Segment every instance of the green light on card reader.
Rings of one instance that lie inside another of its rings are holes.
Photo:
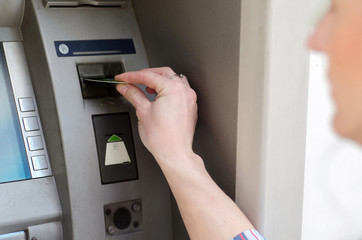
[[[121,138],[118,136],[114,134],[108,139],[107,143],[108,141],[108,143],[112,142],[116,142],[123,141],[122,138]]]

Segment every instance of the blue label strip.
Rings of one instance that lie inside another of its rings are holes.
[[[112,39],[110,40],[87,40],[65,41],[54,41],[56,51],[58,57],[84,56],[100,55],[104,55],[127,54],[135,54],[136,52],[134,44],[133,39]]]

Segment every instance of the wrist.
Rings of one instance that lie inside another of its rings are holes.
[[[155,155],[155,158],[158,163],[163,171],[171,170],[174,169],[177,171],[182,171],[182,169],[185,169],[186,171],[194,169],[195,170],[204,170],[205,168],[204,163],[201,157],[192,151],[192,149],[186,150],[177,149],[179,150],[171,151],[166,152],[168,153]]]

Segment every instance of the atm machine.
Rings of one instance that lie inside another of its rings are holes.
[[[305,18],[311,10],[305,0],[294,1],[282,0],[275,1],[159,0],[0,0],[0,159],[0,240],[84,240],[120,239],[125,240],[182,240],[189,239],[171,196],[167,183],[152,156],[142,145],[137,132],[137,121],[133,107],[115,91],[113,86],[86,82],[86,78],[108,78],[125,71],[137,70],[150,66],[171,66],[176,72],[185,74],[198,95],[198,123],[195,134],[194,149],[204,160],[206,168],[217,184],[237,203],[259,231],[270,239],[301,239],[302,227],[306,113],[309,66],[309,53],[302,48],[308,29]]]
[[[6,15],[1,20],[15,18],[9,23],[0,24],[0,100],[0,132],[2,136],[0,148],[1,167],[0,172],[0,240],[16,239],[47,240],[83,240],[119,239],[126,240],[148,239],[167,240],[172,239],[171,197],[167,183],[155,161],[142,144],[138,135],[135,112],[131,105],[116,92],[114,85],[86,82],[85,78],[107,78],[126,71],[138,70],[149,66],[131,0],[5,0],[0,3],[1,13]]]

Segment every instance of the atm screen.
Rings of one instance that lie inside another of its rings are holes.
[[[0,183],[27,179],[31,178],[31,176],[21,129],[17,112],[14,98],[9,76],[4,53],[2,45],[0,45],[0,137]]]

